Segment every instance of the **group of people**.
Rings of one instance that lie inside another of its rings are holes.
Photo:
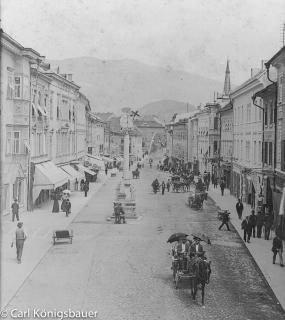
[[[236,205],[236,209],[239,219],[242,220],[241,227],[244,231],[243,236],[243,240],[249,244],[251,237],[256,238],[254,237],[261,238],[263,231],[264,233],[264,239],[269,240],[271,228],[273,224],[273,215],[271,211],[270,213],[270,208],[265,207],[263,211],[260,207],[256,216],[254,208],[251,210],[251,214],[243,219],[242,218],[244,207],[240,199],[239,198]],[[284,266],[283,259],[283,241],[277,231],[273,241],[272,251],[273,253],[273,264],[275,264],[277,254],[278,254],[281,268]]]
[[[157,190],[158,192],[161,186],[161,191],[163,196],[165,192],[165,190],[166,188],[169,193],[170,189],[171,183],[169,179],[168,179],[166,183],[163,181],[162,180],[161,185],[159,182],[157,178],[152,182],[152,186],[154,193],[157,193]]]
[[[185,235],[184,237],[180,237],[178,242],[177,242],[173,245],[171,250],[172,256],[172,260],[179,259],[180,261],[183,265],[180,266],[181,269],[187,269],[187,264],[190,257],[190,259],[194,257],[199,257],[206,260],[207,259],[205,256],[205,252],[202,245],[201,244],[201,240],[199,237],[193,236],[193,241],[189,240]]]

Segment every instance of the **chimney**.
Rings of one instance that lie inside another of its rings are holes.
[[[72,81],[73,81],[72,78],[73,74],[67,74],[67,80]]]
[[[251,78],[255,76],[260,70],[259,68],[251,68]]]

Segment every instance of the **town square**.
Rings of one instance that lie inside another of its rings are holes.
[[[0,137],[1,159],[0,173],[1,235],[1,300],[0,319],[68,319],[137,320],[141,319],[222,320],[285,320],[285,270],[284,266],[285,210],[285,6],[282,0],[258,2],[254,0],[174,1],[156,0],[151,3],[147,1],[31,0],[1,0],[1,133]],[[268,21],[268,29],[262,33],[261,19]]]

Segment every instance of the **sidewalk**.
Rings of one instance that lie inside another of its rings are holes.
[[[1,259],[1,307],[3,309],[17,292],[25,280],[37,266],[48,250],[53,245],[52,236],[54,230],[66,229],[76,216],[89,201],[92,196],[109,180],[110,172],[107,177],[103,172],[98,175],[98,182],[94,183],[90,182],[88,196],[84,198],[84,193],[79,191],[72,192],[70,198],[72,205],[70,217],[66,217],[64,212],[52,213],[53,200],[47,203],[42,207],[31,212],[20,213],[20,219],[24,224],[24,228],[28,236],[24,247],[23,254],[22,264],[17,264],[16,259],[16,247],[11,248],[11,244],[18,221],[11,222],[11,215],[2,217]]]
[[[279,301],[285,311],[285,268],[280,267],[278,256],[276,260],[278,262],[273,266],[272,260],[273,254],[271,250],[272,246],[272,242],[273,236],[271,232],[270,236],[270,240],[264,240],[264,234],[262,234],[262,238],[251,238],[249,243],[244,243],[247,248],[254,259],[274,293]],[[214,189],[212,185],[211,185],[208,192],[208,196],[215,201],[218,206],[222,209],[228,209],[231,213],[230,217],[231,219],[230,221],[243,240],[243,231],[241,228],[241,220],[239,220],[237,215],[235,205],[236,207],[237,200],[234,196],[230,195],[229,189],[225,189],[224,196],[221,196],[220,188]],[[249,205],[244,204],[243,218],[250,214],[251,209]]]

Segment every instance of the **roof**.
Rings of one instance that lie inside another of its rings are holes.
[[[142,115],[134,120],[134,124],[138,127],[143,128],[151,127],[149,128],[163,128],[164,126],[164,124],[154,115]]]
[[[231,95],[233,95],[233,93],[238,91],[239,90],[245,87],[249,84],[255,80],[259,79],[262,76],[266,73],[266,70],[261,70],[258,72],[252,77],[248,79],[240,85],[236,87],[231,91]]]
[[[230,102],[227,104],[222,108],[218,111],[218,113],[222,113],[226,111],[231,110],[233,107],[232,103]]]
[[[109,121],[111,117],[114,117],[115,116],[114,113],[109,112],[103,113],[96,112],[95,115],[96,115],[104,121]]]
[[[259,97],[263,99],[265,99],[263,98],[270,95],[274,95],[276,94],[277,86],[276,88],[276,83],[272,83],[263,89],[259,91],[254,94],[254,99],[255,97]]]
[[[265,63],[266,68],[268,69],[274,60],[280,56],[284,51],[285,53],[285,46],[283,46],[272,58]]]

